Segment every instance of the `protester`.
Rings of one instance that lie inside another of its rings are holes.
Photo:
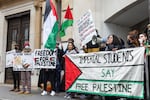
[[[20,71],[12,71],[13,77],[13,89],[9,90],[12,91],[19,92],[20,90]],[[20,53],[21,51],[19,49],[19,44],[15,44],[14,46],[16,47],[14,47],[15,51],[14,49],[15,53]]]
[[[44,73],[43,77],[44,83],[43,81],[44,85],[44,88],[42,93],[41,94],[42,96],[47,95],[49,91],[47,91],[47,86],[49,82],[51,87],[50,94],[52,96],[56,95],[55,94],[55,69],[44,69]]]
[[[125,48],[126,47],[125,44],[124,40],[121,38],[119,38],[119,40],[121,44],[121,49]]]
[[[114,51],[122,48],[123,47],[121,42],[117,36],[115,35],[109,35],[107,39],[105,51]]]
[[[134,47],[138,47],[139,45],[138,37],[139,33],[137,30],[133,30],[129,32],[127,36],[127,43],[129,48]]]
[[[97,43],[97,38],[100,38],[100,34],[99,36],[98,31],[96,28],[96,35],[93,35],[92,40],[91,40],[85,45],[84,46],[84,51],[85,53],[96,52],[100,51],[100,45],[101,44]]]
[[[41,88],[41,91],[45,90],[44,89],[44,75],[45,69],[41,68],[43,69],[40,69],[38,81],[38,87]]]
[[[144,95],[144,99],[146,99],[147,95],[146,87],[147,83],[146,81],[147,79],[146,75],[147,77],[147,73],[150,73],[148,71],[148,67],[146,65],[146,54],[150,53],[149,52],[149,48],[147,47],[148,41],[147,37],[148,37],[146,33],[142,33],[140,34],[139,35],[139,39],[138,39],[141,47],[145,47],[145,53],[144,66],[144,92],[145,90]]]
[[[68,42],[66,54],[65,52],[65,55],[73,54],[77,54],[76,48],[73,42]],[[69,99],[73,97],[74,97],[74,95],[76,94],[72,93],[67,92],[65,96],[63,97]]]
[[[42,77],[41,79],[41,83],[45,86],[42,87],[44,87],[42,93],[41,94],[42,96],[47,95],[50,91],[50,95],[53,96],[56,94],[55,90],[56,92],[55,83],[56,75],[55,77],[56,73],[56,69],[41,69],[41,73],[40,73]],[[57,68],[57,63],[56,66]]]
[[[69,38],[67,41],[68,43],[72,42],[74,44],[74,40],[73,38]],[[74,46],[74,50],[77,52],[75,53],[79,53],[78,48],[74,45],[75,47]],[[64,51],[64,55],[68,49],[67,47],[66,50]]]
[[[22,88],[20,92],[18,93],[21,94],[31,94],[31,71],[27,69],[31,66],[32,66],[32,60],[28,59],[24,59],[26,60],[22,61],[23,63],[23,67],[25,70],[26,71],[21,71],[21,82]],[[24,45],[24,48],[22,53],[24,54],[28,54],[31,53],[31,49],[28,41],[26,41]]]
[[[55,79],[55,88],[56,92],[60,92],[61,90],[61,72],[63,69],[63,63],[64,59],[63,61],[63,55],[64,53],[62,48],[63,47],[59,48],[60,43],[59,45],[59,41],[58,43],[57,41],[55,50],[56,54],[56,66]]]
[[[61,79],[61,70],[63,69],[62,64],[63,66],[62,62],[63,64],[63,59],[62,57],[64,53],[63,54],[63,49],[61,48],[60,50],[59,45],[59,44],[57,41],[56,45],[56,49],[55,47],[54,51],[56,54],[56,69],[41,69],[40,72],[38,84],[39,85],[37,86],[42,88],[42,92],[41,95],[43,96],[48,94],[49,91],[50,93],[50,95],[53,96],[57,93],[54,92],[60,92],[61,88],[60,85],[61,87],[61,81],[60,83]],[[47,87],[48,83],[50,83],[50,88],[51,86],[50,92],[48,89],[47,91],[48,85]]]
[[[69,42],[67,46],[67,50],[65,54],[77,54],[78,52],[77,53],[76,48],[73,42]]]
[[[109,35],[106,42],[106,46],[105,51],[115,51],[122,48],[123,47],[121,42],[117,36],[112,34],[113,35]],[[116,100],[119,98],[117,97],[110,97],[106,96],[105,99],[106,100]]]
[[[142,33],[140,34],[139,35],[139,40],[138,38],[140,45],[141,46],[146,46],[148,41],[147,40],[147,34],[146,33]]]
[[[127,36],[127,43],[129,48],[135,48],[135,47],[143,46],[143,43],[142,42],[144,42],[143,39],[142,35],[141,36],[139,36],[139,33],[138,30],[133,30],[129,32],[128,36]],[[139,99],[134,99],[134,98],[127,98],[126,100],[139,100]],[[141,42],[141,43],[140,43]]]

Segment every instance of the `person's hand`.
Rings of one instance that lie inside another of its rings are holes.
[[[130,35],[127,35],[127,40],[130,40]]]
[[[83,49],[86,49],[88,47],[85,45],[83,45]]]
[[[137,40],[141,43],[143,43],[143,39],[139,39]]]
[[[138,40],[140,44],[140,46],[143,46],[143,40],[142,39],[138,39]]]
[[[62,56],[65,57],[65,54]]]
[[[25,63],[27,64],[24,64],[23,66],[25,69],[29,67],[31,65],[29,64]]]
[[[63,49],[63,46],[61,42],[60,41],[59,48],[62,49]]]
[[[118,50],[118,48],[113,48],[112,51],[114,51]]]

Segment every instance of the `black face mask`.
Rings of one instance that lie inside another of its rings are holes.
[[[16,48],[15,46],[15,50],[18,50],[17,46]]]

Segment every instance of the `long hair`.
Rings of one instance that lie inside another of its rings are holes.
[[[128,33],[129,39],[127,41],[131,42],[129,43],[131,44],[135,47],[138,47],[139,45],[139,41],[138,40],[139,36],[139,32],[137,30],[133,30]]]
[[[121,41],[120,40],[116,35],[112,34],[108,36],[108,40],[112,35],[113,40],[111,41],[113,42],[108,44],[112,45],[121,45]]]
[[[73,42],[68,42],[67,49],[68,50],[69,43],[70,45],[71,43],[73,47],[72,50],[75,49],[75,46]]]
[[[113,35],[113,40],[112,44],[115,45],[121,45],[121,42],[117,36],[113,34],[112,37]]]
[[[108,51],[112,51],[114,49],[121,49],[122,48],[122,44],[120,40],[117,36],[112,34],[112,35],[109,35],[108,38],[111,36],[112,36],[113,39],[111,43],[106,44],[106,46],[105,50]]]

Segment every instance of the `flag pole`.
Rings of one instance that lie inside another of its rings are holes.
[[[149,87],[149,72],[150,72],[150,69],[149,69],[149,59],[150,59],[150,57],[149,57],[149,45],[150,45],[150,0],[148,0],[148,17],[149,17],[149,24],[147,25],[147,28],[148,30],[147,30],[147,35],[148,37],[147,38],[149,39],[147,40],[147,46],[146,49],[148,49],[146,50],[147,52],[146,53],[147,53],[147,56],[146,56],[146,63],[145,63],[145,74],[146,74],[146,81],[145,82],[146,82],[146,91],[145,92],[147,92],[145,93],[146,94],[146,100],[150,100],[150,92],[149,91],[150,90],[150,87]],[[148,51],[147,50],[148,50]]]
[[[147,26],[148,30],[147,29],[148,41],[148,46],[150,43],[150,0],[148,0],[148,11],[149,23]]]

